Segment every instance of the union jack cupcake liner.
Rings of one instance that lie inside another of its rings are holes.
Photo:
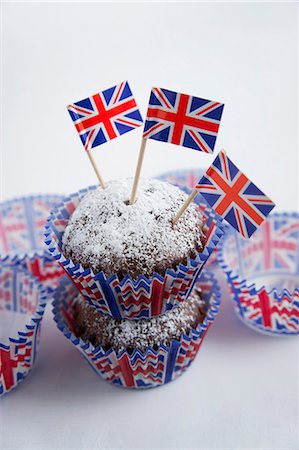
[[[121,319],[130,319],[147,318],[160,315],[176,306],[187,298],[204,266],[223,234],[221,222],[214,212],[204,204],[198,205],[204,215],[207,228],[207,240],[204,251],[198,254],[196,259],[189,259],[187,265],[179,265],[176,271],[172,268],[167,270],[164,277],[156,273],[150,278],[141,275],[135,281],[128,275],[120,281],[116,274],[107,278],[103,272],[95,273],[90,269],[85,269],[81,266],[64,257],[62,250],[62,237],[69,219],[81,200],[90,190],[94,190],[97,186],[92,186],[71,195],[56,207],[50,216],[46,226],[45,241],[50,253],[65,271],[87,301],[97,308],[99,312]]]
[[[47,293],[45,289],[32,274],[26,271],[20,266],[12,264],[10,260],[0,265],[0,321],[1,325],[0,330],[0,397],[14,388],[28,375],[34,364],[38,347],[42,320],[47,301]]]
[[[243,239],[241,235],[232,230],[225,234],[219,248],[219,263],[226,274],[235,309],[239,318],[247,325],[258,331],[273,335],[290,335],[299,333],[299,213],[277,213],[270,215],[267,219],[249,240]]]
[[[57,203],[61,202],[63,196],[51,195],[39,195],[23,197],[18,198],[0,203],[0,263],[8,261],[12,264],[18,264],[25,268],[34,275],[51,291],[56,287],[61,276],[64,272],[57,265],[45,247],[44,242],[44,227],[47,219],[51,211]]]
[[[200,169],[188,169],[166,172],[156,177],[162,181],[166,181],[172,184],[177,185],[182,188],[185,187],[192,189],[195,187],[198,181],[204,173],[203,169],[199,168]]]
[[[90,343],[84,341],[76,336],[74,332],[75,326],[72,307],[74,298],[78,295],[78,291],[68,277],[64,277],[54,294],[53,309],[54,319],[59,329],[65,336],[82,354],[95,371],[108,382],[127,388],[144,389],[163,385],[175,379],[189,367],[197,353],[209,328],[217,315],[220,304],[220,289],[214,277],[210,271],[204,270],[196,286],[202,290],[202,297],[207,307],[207,313],[203,323],[199,323],[196,329],[192,329],[188,335],[182,334],[180,341],[173,339],[170,345],[160,345],[158,349],[148,348],[143,352],[136,348],[131,354],[124,350],[118,353],[111,349],[105,351],[101,346],[95,347]]]

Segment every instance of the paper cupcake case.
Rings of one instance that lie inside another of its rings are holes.
[[[166,181],[172,184],[177,185],[182,188],[182,187],[186,187],[190,189],[194,188],[204,173],[204,169],[198,168],[200,169],[186,169],[175,171],[171,171],[162,174],[156,177],[162,181]]]
[[[44,242],[44,227],[47,219],[54,206],[62,200],[63,196],[51,195],[41,195],[22,197],[0,203],[0,263],[8,261],[12,264],[20,265],[25,268],[38,278],[50,291],[56,287],[60,278],[64,273],[55,262],[46,249]]]
[[[25,321],[22,321],[22,328],[12,336],[3,335],[3,329],[0,330],[0,397],[14,388],[28,375],[34,364],[38,347],[42,320],[47,301],[47,294],[45,290],[35,277],[20,267],[12,265],[10,262],[0,264],[0,311],[1,319],[7,320],[7,314],[18,315],[26,315]]]
[[[245,324],[259,331],[274,335],[290,335],[299,333],[299,213],[278,213],[271,215],[249,240],[244,239],[234,231],[225,234],[220,246],[219,255],[219,263],[226,274],[237,315]]]
[[[45,241],[50,253],[66,272],[78,289],[88,302],[97,308],[99,312],[121,319],[130,319],[147,318],[162,314],[176,306],[187,298],[197,278],[221,237],[223,233],[221,223],[213,211],[204,204],[198,206],[204,215],[207,228],[207,240],[204,251],[198,254],[196,259],[189,259],[187,265],[179,265],[177,270],[168,269],[164,277],[156,273],[150,278],[141,275],[135,280],[128,276],[121,280],[115,274],[107,278],[103,272],[95,273],[90,269],[85,269],[81,266],[64,257],[62,250],[62,237],[69,219],[81,200],[90,190],[94,190],[97,186],[92,186],[71,195],[55,208],[48,220],[45,235]]]
[[[79,292],[67,277],[63,279],[54,296],[53,309],[54,318],[58,327],[65,336],[82,354],[95,371],[108,382],[127,388],[134,388],[138,389],[156,387],[167,383],[175,379],[187,369],[194,359],[202,343],[208,329],[214,320],[218,312],[220,304],[220,291],[217,283],[211,272],[204,270],[199,281],[196,285],[202,290],[202,297],[207,306],[207,314],[203,323],[201,323],[187,335],[183,334],[180,341],[173,339],[170,345],[160,345],[158,349],[148,348],[143,352],[137,349],[130,353],[125,350],[117,353],[112,349],[106,351],[100,346],[96,347],[76,336],[74,332],[75,328],[73,313],[73,301]]]

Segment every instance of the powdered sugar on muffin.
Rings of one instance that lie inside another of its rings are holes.
[[[76,263],[80,263],[85,268],[91,267],[94,272],[104,271],[107,277],[116,272],[120,278],[128,274],[135,278],[141,274],[151,276],[155,271],[163,275],[168,267],[176,268],[179,263],[186,264],[188,257],[195,258],[197,253],[203,250],[204,242],[203,217],[195,204],[190,205],[177,224],[173,226],[172,219],[187,197],[185,193],[178,188],[168,183],[153,179],[142,179],[139,186],[137,202],[132,205],[128,205],[132,184],[131,178],[109,181],[106,190],[99,188],[90,192],[83,198],[70,219],[63,236],[63,251],[66,257],[70,258]]]
[[[179,339],[183,333],[188,334],[191,328],[195,328],[199,322],[203,322],[205,315],[205,302],[201,299],[199,289],[195,289],[186,301],[182,302],[178,307],[160,316],[148,319],[132,320],[120,320],[101,314],[92,306],[79,294],[74,301],[74,312],[77,328],[77,333],[83,340],[91,342],[95,346],[101,345],[107,350],[112,347],[117,353],[123,349],[131,351],[137,348],[143,351],[149,346],[155,348],[162,344],[169,345],[172,339]]]

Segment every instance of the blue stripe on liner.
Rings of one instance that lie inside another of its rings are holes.
[[[243,259],[242,258],[240,245],[239,236],[238,237],[237,232],[234,231],[234,236],[236,245],[236,249],[238,257],[239,266],[240,270],[240,276],[243,277],[244,277],[243,263]]]
[[[39,329],[40,323],[40,321],[38,321],[35,325],[34,335],[33,346],[33,353],[32,364],[36,363],[35,362],[37,350],[37,341]]]
[[[67,209],[68,208],[62,208],[64,209],[60,209],[60,211],[59,211],[61,215],[64,219],[68,219],[70,218],[70,214]]]
[[[112,291],[105,279],[103,274],[100,272],[95,276],[94,280],[99,282],[105,296],[105,300],[106,300],[109,306],[109,309],[113,317],[120,319],[122,318],[120,313]]]
[[[27,231],[29,235],[31,245],[29,246],[33,249],[36,249],[37,247],[34,230],[34,211],[32,205],[32,200],[29,196],[24,199],[25,213],[27,224]]]
[[[178,350],[179,346],[180,348],[180,344],[178,341],[174,340],[172,340],[171,347],[168,355],[166,371],[165,382],[166,383],[170,382],[172,379],[173,372],[174,370],[175,362]]]
[[[192,291],[195,285],[198,281],[198,279],[202,271],[203,271],[204,265],[206,261],[202,261],[200,266],[199,266],[197,270],[194,274],[193,276],[193,280],[191,286],[189,288],[185,297],[185,299],[187,299]]]
[[[18,275],[16,269],[15,271],[15,267],[13,271],[12,284],[13,282],[12,290],[13,304],[13,308],[12,310],[16,312],[23,312],[19,310],[17,302],[17,279]]]
[[[230,278],[229,283],[232,290],[233,295],[233,299],[236,303],[238,306],[240,315],[243,317],[244,317],[244,311],[242,307],[241,306],[239,296],[240,292],[240,288],[237,288],[233,282],[233,279]]]

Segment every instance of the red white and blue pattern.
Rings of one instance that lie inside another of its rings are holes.
[[[207,306],[207,314],[204,322],[200,324],[187,335],[182,335],[180,341],[173,340],[169,346],[161,345],[156,349],[148,347],[144,353],[136,349],[131,354],[124,350],[117,354],[113,349],[106,351],[100,346],[96,348],[74,335],[74,322],[72,310],[73,301],[77,293],[68,277],[63,279],[54,296],[53,308],[54,319],[62,332],[76,347],[97,373],[108,382],[127,388],[144,389],[163,385],[175,379],[187,369],[194,359],[212,322],[218,313],[220,302],[220,291],[216,281],[211,272],[203,271],[196,288],[202,289],[202,296]]]
[[[136,128],[142,125],[143,120],[139,111],[128,82],[124,81],[117,85],[84,99],[69,105],[67,108],[86,151],[87,151]]]
[[[26,221],[27,216],[25,206],[25,202],[21,201],[16,204],[9,202],[2,203],[0,206],[0,251],[1,255],[12,252],[16,253],[23,252],[31,248],[31,244],[35,245],[34,239],[28,229]]]
[[[298,282],[299,268],[299,214],[282,214],[271,214],[251,240],[244,241],[236,232],[231,231],[225,234],[219,250],[219,262],[226,274],[237,314],[246,324],[260,331],[272,334],[299,334],[299,286]]]
[[[221,119],[224,105],[218,102],[208,100],[160,88],[154,87],[151,92],[145,125],[144,129],[143,138],[148,138],[183,146],[208,153],[212,153],[214,149]]]
[[[197,183],[198,179],[202,177],[203,173],[203,169],[194,170],[190,169],[168,172],[157,177],[159,180],[166,181],[172,184],[177,185],[184,191],[189,195],[190,193],[190,189],[194,189]],[[218,266],[218,262],[217,247],[210,256],[207,262],[205,267]],[[207,201],[199,194],[194,200],[194,203],[201,204]],[[230,226],[223,223],[223,230],[230,228]]]
[[[234,305],[237,313],[241,320],[247,325],[251,327],[270,334],[299,334],[299,289],[296,289],[291,293],[284,289],[281,293],[275,289],[268,292],[266,288],[257,289],[255,285],[248,287],[244,282],[240,282],[238,278],[230,278],[230,290],[234,300]]]
[[[217,156],[207,171],[205,175],[201,178],[196,187],[213,209],[244,237],[249,238],[263,222],[275,205],[264,193],[237,168],[223,150]]]
[[[261,226],[259,232],[247,243],[237,241],[238,249],[241,253],[243,261],[242,269],[245,277],[249,274],[254,276],[265,272],[273,274],[277,273],[282,274],[296,273],[296,268],[298,264],[299,221],[290,221],[290,220],[282,217],[280,220],[266,220]]]
[[[20,330],[17,336],[7,336],[4,342],[0,342],[0,396],[8,392],[17,386],[29,373],[34,363],[39,342],[40,326],[47,300],[47,296],[45,291],[31,275],[18,266],[2,264],[0,267],[0,314],[7,310],[28,315],[28,323],[24,330]]]
[[[18,198],[1,203],[0,204],[0,260],[5,262],[8,258],[12,263],[21,265],[39,278],[41,282],[45,283],[50,290],[54,289],[63,272],[56,264],[53,259],[44,247],[44,228],[48,217],[51,211],[64,197],[57,195],[38,195]]]
[[[215,213],[204,204],[198,206],[205,218],[207,228],[205,249],[197,255],[196,260],[190,259],[185,266],[181,264],[175,269],[169,268],[164,276],[156,273],[150,278],[141,275],[134,281],[130,276],[126,276],[120,281],[116,274],[107,278],[103,272],[94,274],[91,269],[85,269],[70,260],[65,258],[62,252],[62,236],[69,219],[75,209],[87,192],[96,188],[96,186],[92,186],[69,196],[55,209],[50,217],[46,227],[45,242],[51,255],[66,272],[88,302],[97,308],[99,312],[121,319],[131,319],[146,318],[159,315],[171,309],[187,298],[197,278],[222,236],[222,225]]]
[[[198,181],[199,177],[202,177],[203,173],[203,170],[199,169],[195,170],[189,169],[184,169],[186,170],[173,171],[164,173],[156,178],[160,179],[158,180],[166,181],[170,183],[175,185],[179,185],[184,191],[185,186],[186,187],[193,190]]]

